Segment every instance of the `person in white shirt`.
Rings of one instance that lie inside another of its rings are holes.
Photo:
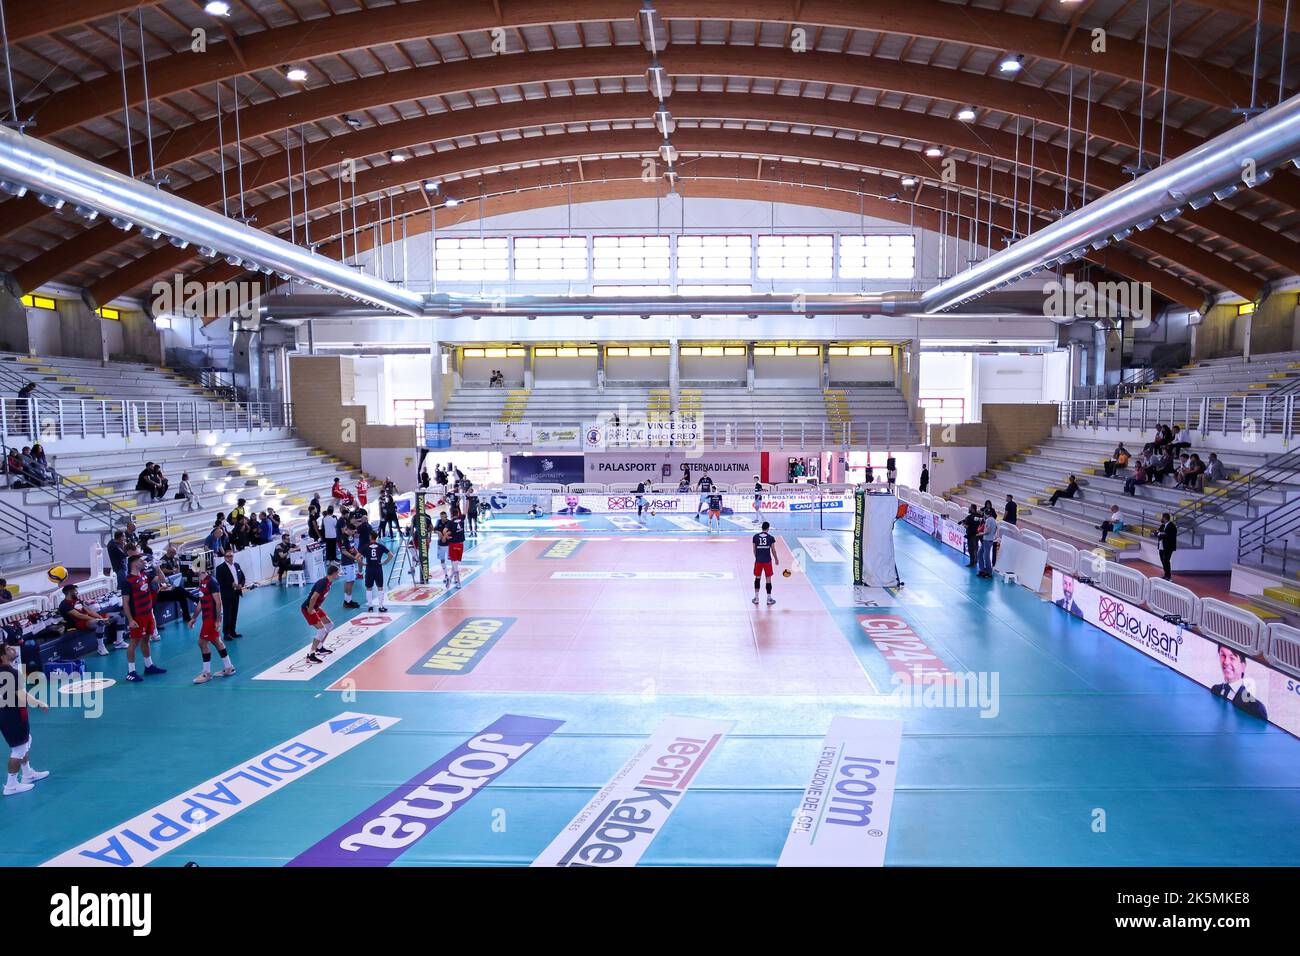
[[[980,537],[978,562],[979,568],[977,576],[982,577],[992,577],[993,551],[997,535],[998,523],[996,518],[990,514],[986,514],[983,519],[983,530]]]
[[[322,528],[326,550],[325,562],[333,564],[338,562],[338,546],[337,537],[338,519],[334,512],[334,508],[331,504],[326,510],[322,520]]]
[[[1118,531],[1122,530],[1125,525],[1124,517],[1120,511],[1118,505],[1112,505],[1109,513],[1106,519],[1098,526],[1101,533],[1101,543],[1105,543],[1109,534]]]
[[[179,486],[178,495],[185,503],[183,510],[187,511],[196,510],[200,510],[202,506],[200,500],[193,490],[189,478],[188,473],[183,473],[181,477],[181,481]]]
[[[1210,452],[1204,475],[1204,481],[1221,481],[1226,475],[1226,470],[1222,462],[1218,457],[1216,453]]]

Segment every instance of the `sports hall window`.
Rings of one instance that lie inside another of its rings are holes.
[[[44,296],[27,294],[21,297],[21,301],[24,306],[47,310],[55,310],[56,306],[55,299]]]
[[[839,240],[840,278],[893,279],[913,278],[914,274],[915,240],[912,235],[842,235]]]
[[[610,357],[665,357],[670,355],[670,348],[666,346],[645,346],[641,347],[607,347],[606,354]]]
[[[677,274],[679,279],[704,279],[709,278],[750,280],[752,267],[752,241],[749,235],[684,235],[677,238]]]
[[[517,280],[534,281],[585,281],[588,277],[587,240],[584,236],[572,237],[516,237],[513,245],[514,275]]]
[[[922,397],[918,400],[927,424],[957,424],[965,422],[965,398],[957,397]]]
[[[440,238],[436,240],[436,268],[438,281],[450,282],[480,282],[488,280],[505,280],[509,278],[509,242],[503,237]]]
[[[558,358],[597,357],[598,348],[594,347],[538,347],[533,351],[536,358]]]
[[[892,348],[888,346],[828,346],[828,354],[832,356],[847,357],[892,356]]]
[[[670,278],[670,240],[668,236],[598,236],[593,238],[592,259],[592,274],[595,279],[644,280],[666,280]]]
[[[833,237],[829,235],[767,235],[758,237],[757,277],[767,279],[802,279],[813,278],[828,279],[833,277],[834,265],[834,252]]]
[[[671,287],[665,283],[661,285],[593,285],[592,290],[592,295],[625,296],[666,296],[672,293]]]

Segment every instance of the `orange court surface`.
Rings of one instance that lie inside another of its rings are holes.
[[[331,686],[335,690],[449,691],[717,695],[875,695],[877,691],[848,642],[804,573],[781,578],[780,569],[791,565],[791,548],[781,540],[774,589],[777,605],[753,607],[752,545],[747,537],[698,535],[690,538],[646,540],[638,537],[527,539],[489,567],[467,579],[462,588]],[[460,658],[446,646],[448,641],[471,649]],[[440,572],[435,560],[430,571],[435,580]]]

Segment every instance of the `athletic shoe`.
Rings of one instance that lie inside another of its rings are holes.
[[[314,653],[319,654],[330,654],[334,653],[334,650],[324,646],[322,646]]]
[[[775,599],[771,597],[767,597],[767,605],[771,606],[772,605],[776,603]]]
[[[380,614],[381,613],[386,613],[388,612],[388,608],[383,606],[382,605],[379,609]]]
[[[115,649],[125,649],[129,647],[129,644],[125,641],[118,638],[111,646]]]
[[[226,677],[234,675],[236,671],[233,666],[228,665],[220,671],[215,673],[217,677]]]
[[[100,646],[96,652],[99,656],[108,656],[109,652],[106,647]]]
[[[132,671],[127,674],[125,678],[125,682],[142,682],[143,678],[136,672]]]
[[[212,674],[206,671],[201,673],[193,679],[193,684],[200,684],[208,682],[212,679]]]
[[[358,609],[362,606],[357,602],[349,601],[345,601],[343,605],[346,608],[354,609]]]
[[[34,789],[34,784],[19,782],[14,784],[6,783],[3,791],[3,795],[8,796],[29,791]]]
[[[373,605],[369,605],[371,606],[367,606],[367,612],[370,613],[374,613],[374,609]]]
[[[42,771],[31,769],[30,768],[21,776],[21,782],[30,784],[49,777],[50,771]]]
[[[752,604],[756,606],[759,604],[759,599],[756,595],[752,600]]]
[[[306,661],[310,663],[318,664],[323,663],[323,660],[314,653],[309,653],[306,657]]]
[[[147,675],[158,675],[167,673],[166,669],[160,667],[156,665],[150,665],[145,668],[144,673]]]

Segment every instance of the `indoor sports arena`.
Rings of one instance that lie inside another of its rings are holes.
[[[90,894],[116,885],[217,891],[207,870],[303,868],[274,884],[291,894],[321,868],[473,867],[541,888],[565,868],[762,868],[775,888],[786,868],[995,869],[1173,868],[1285,867],[1300,859],[1300,211],[1300,5],[1288,0],[885,0],[842,2],[307,0],[0,0],[5,95],[0,95],[0,724],[8,757],[0,815],[0,863]],[[1208,910],[1155,883],[1174,920],[1250,921],[1221,877]],[[1092,919],[1152,917],[1123,882],[1106,884]],[[55,904],[52,926],[98,926],[95,898]]]

